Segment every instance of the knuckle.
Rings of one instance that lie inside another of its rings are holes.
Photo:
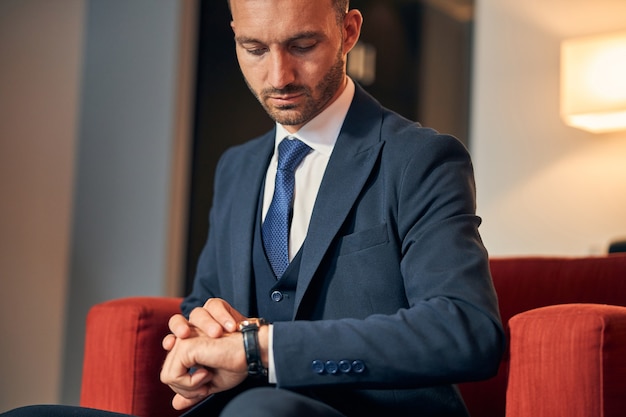
[[[205,307],[207,307],[207,308],[218,303],[219,299],[215,298],[209,298],[205,303]]]
[[[163,368],[160,373],[160,379],[163,384],[169,385],[170,381],[171,382],[165,369]]]
[[[195,307],[191,312],[189,316],[190,320],[190,321],[197,320],[206,315],[206,311],[204,308],[200,307]]]

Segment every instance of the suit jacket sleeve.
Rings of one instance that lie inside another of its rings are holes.
[[[475,195],[471,162],[466,149],[454,138],[438,135],[427,129],[390,129],[382,134],[383,146],[368,181],[313,280],[320,283],[312,292],[309,311],[304,299],[301,320],[274,324],[274,354],[279,386],[288,387],[346,384],[362,387],[419,387],[481,379],[491,376],[496,372],[504,345],[496,298],[489,271],[487,253],[478,234],[479,219],[475,214]],[[334,372],[334,363],[358,364],[358,370]],[[330,368],[322,369],[321,364],[330,364]]]

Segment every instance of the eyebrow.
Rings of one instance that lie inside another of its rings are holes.
[[[321,39],[325,36],[319,32],[313,31],[305,31],[296,34],[293,36],[280,43],[284,44],[288,44],[302,39]],[[236,36],[235,39],[236,43],[241,44],[251,43],[255,43],[266,44],[264,42],[252,37],[240,36]]]

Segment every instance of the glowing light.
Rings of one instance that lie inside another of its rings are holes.
[[[561,50],[561,113],[564,120],[568,125],[596,133],[606,132],[626,129],[626,31],[607,35],[567,40],[562,43]]]

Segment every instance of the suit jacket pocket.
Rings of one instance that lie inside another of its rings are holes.
[[[345,255],[383,244],[388,243],[388,232],[386,223],[384,223],[369,229],[357,232],[344,236],[339,244],[339,256]]]

